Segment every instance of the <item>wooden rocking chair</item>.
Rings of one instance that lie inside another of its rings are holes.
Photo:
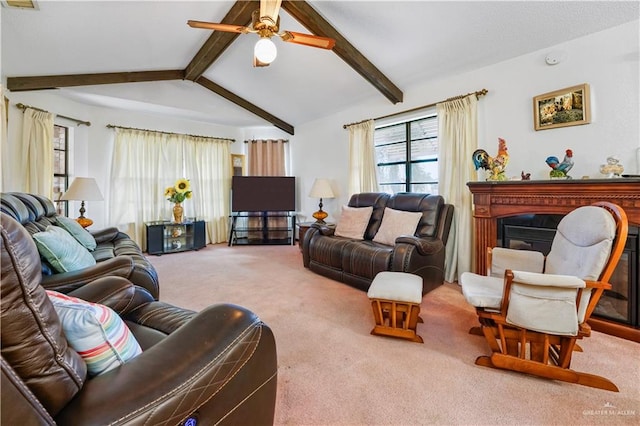
[[[606,378],[570,369],[572,352],[582,350],[576,343],[578,339],[590,336],[591,328],[587,323],[604,291],[611,288],[609,280],[620,258],[627,240],[628,224],[626,213],[617,205],[605,201],[576,209],[564,217],[559,224],[550,252],[545,259],[539,252],[496,248],[488,250],[490,269],[486,276],[465,272],[459,279],[465,299],[476,308],[480,326],[472,329],[469,333],[484,335],[492,352],[491,356],[481,356],[476,359],[477,365],[517,371],[545,378],[559,380],[617,392],[617,386]]]

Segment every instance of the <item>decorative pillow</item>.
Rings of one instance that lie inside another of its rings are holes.
[[[66,231],[60,227],[49,225],[45,231],[34,233],[32,236],[36,243],[39,252],[57,272],[65,272],[79,270],[96,264],[95,260],[88,250],[83,246]]]
[[[96,376],[123,364],[129,360],[142,353],[141,347],[122,319],[110,308],[104,305],[89,302],[51,290],[46,290],[47,294],[52,302],[62,324],[63,330],[69,344],[86,362],[89,375]]]
[[[57,216],[57,221],[58,225],[64,229],[70,234],[81,244],[90,251],[94,251],[96,249],[97,245],[96,241],[92,234],[80,225],[76,220],[63,216]]]
[[[385,208],[381,225],[372,241],[387,245],[395,245],[395,239],[401,235],[414,235],[418,224],[422,216],[422,212],[411,212],[396,210],[386,207]]]
[[[334,235],[358,240],[363,240],[366,229],[373,211],[373,207],[368,207],[356,208],[347,206],[343,206],[341,215],[335,230]]]

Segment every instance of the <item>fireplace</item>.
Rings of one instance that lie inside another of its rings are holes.
[[[619,271],[629,270],[628,274],[618,273],[632,277],[628,282],[631,288],[625,288],[624,284],[618,284],[615,293],[610,293],[608,299],[610,306],[603,303],[597,316],[592,316],[589,323],[594,330],[640,342],[640,332],[638,306],[638,227],[640,227],[640,178],[620,178],[616,179],[589,179],[487,182],[468,182],[467,184],[473,196],[474,237],[473,270],[482,275],[487,269],[486,251],[488,247],[498,246],[498,220],[521,215],[565,215],[576,208],[600,201],[608,201],[623,207],[628,217],[629,224],[636,232],[630,236],[625,258],[620,262]],[[558,218],[542,217],[537,220],[544,220],[545,226],[540,226],[540,231],[524,229],[520,231],[529,233],[524,240],[534,247],[542,246],[545,241],[538,241],[543,234],[547,234],[546,238],[554,232],[555,225],[549,229],[549,223]],[[611,281],[622,282],[616,274]],[[635,277],[635,283],[631,280]]]
[[[612,289],[605,291],[594,311],[594,315],[603,319],[630,326],[640,328],[640,292],[638,288],[640,265],[640,250],[639,227],[630,225],[628,238],[623,254],[611,279]],[[497,238],[498,246],[509,248],[540,251],[546,256],[550,250],[557,226],[563,215],[545,214],[525,214],[498,219],[497,226]]]

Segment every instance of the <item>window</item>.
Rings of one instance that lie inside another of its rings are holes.
[[[54,125],[54,176],[53,183],[54,201],[56,205],[57,214],[67,216],[68,210],[68,201],[57,201],[68,188],[69,180],[69,172],[68,168],[69,156],[69,132],[67,127],[58,125]]]
[[[382,191],[392,194],[399,192],[417,192],[433,194],[438,194],[438,128],[437,115],[432,111],[429,115],[407,121],[376,127],[374,134],[374,142],[379,185]]]

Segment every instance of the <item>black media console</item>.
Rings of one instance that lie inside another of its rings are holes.
[[[262,245],[295,245],[295,213],[286,211],[263,211],[261,212],[234,212],[230,217],[231,222],[228,246],[237,245],[249,245],[253,244]]]

